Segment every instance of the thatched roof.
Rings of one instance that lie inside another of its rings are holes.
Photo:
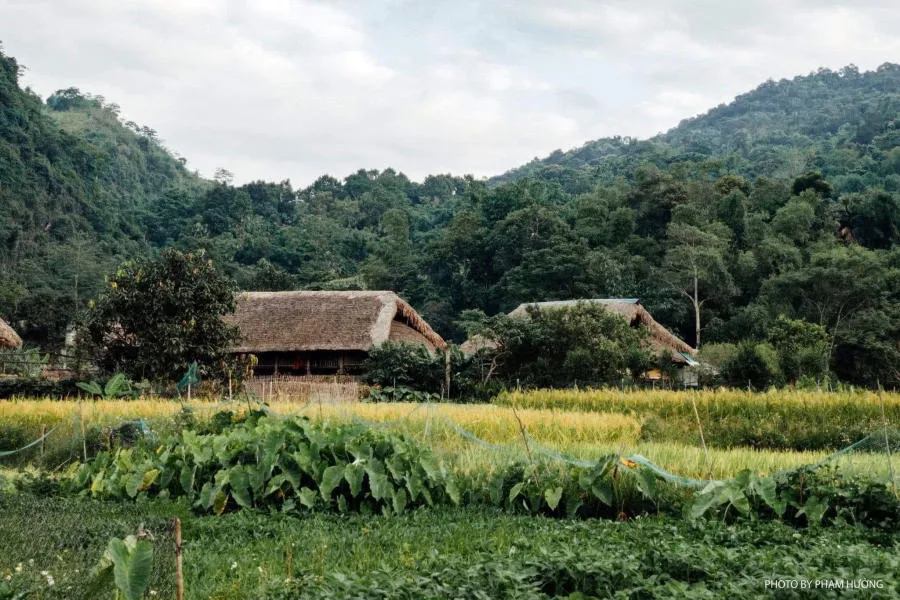
[[[242,337],[233,351],[251,353],[331,350],[352,350],[367,351],[387,340],[417,342],[427,346],[432,350],[445,347],[446,343],[409,304],[390,291],[291,291],[287,292],[245,292],[238,295],[235,312],[224,319],[239,328]]]
[[[0,347],[5,348],[16,348],[22,344],[22,340],[14,330],[2,319],[0,319]]]
[[[621,299],[592,299],[523,303],[508,314],[514,317],[528,317],[528,307],[534,306],[540,310],[568,308],[573,307],[579,302],[602,304],[605,309],[626,319],[630,325],[644,325],[649,331],[648,342],[658,356],[665,350],[670,350],[675,363],[688,364],[694,362],[692,358],[696,355],[696,350],[670,332],[653,318],[650,314],[640,303],[639,299],[633,298]],[[479,349],[491,347],[491,341],[475,336],[460,346],[463,352],[469,354],[473,353]]]

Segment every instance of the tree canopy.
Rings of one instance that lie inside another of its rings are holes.
[[[13,322],[28,343],[50,349],[61,344],[66,326],[105,286],[102,276],[124,261],[154,257],[170,247],[189,254],[203,248],[221,273],[235,280],[239,289],[352,289],[388,287],[405,297],[446,338],[462,341],[466,333],[458,324],[462,311],[475,309],[494,316],[523,302],[598,297],[638,297],[656,318],[689,343],[764,343],[780,315],[822,326],[828,335],[827,366],[844,380],[863,385],[900,385],[900,66],[888,63],[871,72],[822,70],[790,80],[772,81],[652,139],[606,138],[532,162],[489,181],[438,173],[415,183],[396,170],[361,170],[340,179],[327,174],[300,190],[287,181],[234,185],[224,167],[212,182],[192,174],[151,128],[121,121],[116,105],[69,87],[44,101],[19,86],[16,60],[0,54],[0,316]]]

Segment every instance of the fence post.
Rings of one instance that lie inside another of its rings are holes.
[[[180,518],[176,517],[174,521],[175,535],[176,576],[176,600],[183,600],[183,595],[184,591],[183,586],[182,555],[182,547],[181,524]]]
[[[42,423],[40,431],[41,438],[40,453],[42,458],[43,458],[44,452],[44,447],[45,441],[44,437],[46,434],[46,425]]]
[[[885,441],[891,481],[894,491],[895,496],[899,495],[893,466],[891,449],[890,444],[890,439],[888,433],[888,420],[887,420],[881,384],[879,380],[878,385],[878,396],[881,407],[883,422],[883,429]]]

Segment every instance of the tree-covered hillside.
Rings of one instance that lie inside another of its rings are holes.
[[[559,150],[495,178],[495,182],[506,182],[532,175],[559,181],[571,191],[580,191],[601,182],[610,183],[620,176],[630,178],[641,164],[653,164],[661,169],[680,168],[731,172],[750,178],[762,176],[791,179],[811,169],[819,170],[833,183],[838,193],[860,191],[866,186],[882,185],[894,191],[900,189],[900,123],[895,119],[900,112],[900,64],[885,63],[875,71],[861,73],[852,65],[837,72],[825,69],[809,75],[776,82],[770,80],[726,105],[721,105],[702,115],[682,121],[676,128],[645,141],[619,137],[596,140],[566,152]]]
[[[140,222],[150,202],[172,187],[192,187],[200,182],[163,148],[148,129],[129,129],[118,121],[117,106],[71,89],[55,93],[46,104],[31,91],[19,88],[20,67],[15,60],[0,53],[0,246],[0,269],[0,313],[25,324],[25,335],[38,338],[57,337],[75,312],[96,292],[104,274],[125,257],[150,251]]]
[[[224,177],[212,183],[192,177],[147,128],[120,123],[113,105],[70,89],[55,93],[46,103],[18,87],[16,62],[2,56],[0,123],[0,266],[0,316],[12,321],[31,343],[50,347],[119,261],[171,247],[192,251],[202,248],[245,290],[391,288],[409,300],[442,334],[461,340],[458,318],[463,310],[507,311],[521,302],[586,297],[640,297],[656,318],[692,343],[737,342],[767,340],[780,314],[823,325],[828,331],[827,361],[840,378],[860,384],[900,384],[900,65],[885,65],[873,73],[823,71],[780,83],[771,82],[651,140],[606,139],[530,164],[490,182],[439,174],[416,183],[395,170],[357,172],[341,180],[327,175],[299,191],[286,182],[231,186]]]

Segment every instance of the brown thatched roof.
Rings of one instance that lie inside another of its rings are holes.
[[[14,330],[2,319],[0,319],[0,347],[7,348],[16,348],[22,344],[22,340]]]
[[[522,317],[528,317],[528,307],[533,306],[540,310],[566,308],[572,307],[581,302],[602,304],[605,309],[622,317],[632,325],[643,324],[649,331],[648,342],[658,356],[667,349],[672,353],[673,361],[677,363],[687,364],[694,361],[688,358],[696,355],[696,350],[670,332],[653,318],[637,299],[627,299],[593,299],[524,303],[509,313],[509,316]],[[460,346],[463,352],[469,354],[473,353],[479,349],[491,347],[491,341],[475,336]]]
[[[238,295],[235,313],[224,319],[240,329],[241,338],[233,352],[263,352],[337,350],[352,350],[367,351],[386,340],[421,342],[433,349],[446,347],[446,343],[421,317],[409,304],[390,291],[292,291],[288,292],[245,292]]]

